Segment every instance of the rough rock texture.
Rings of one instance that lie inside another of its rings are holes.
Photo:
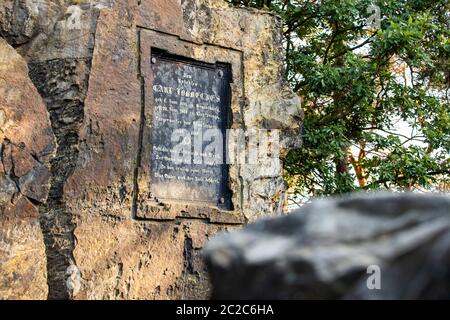
[[[78,154],[78,130],[83,117],[84,98],[87,90],[88,82],[89,62],[85,59],[59,59],[43,62],[30,62],[30,75],[41,95],[45,100],[50,115],[53,131],[57,139],[58,145],[56,156],[51,162],[51,186],[47,202],[41,206],[41,224],[47,249],[48,277],[49,285],[51,290],[48,298],[69,298],[70,296],[66,289],[65,281],[67,268],[74,264],[72,253],[74,248],[73,223],[71,214],[67,210],[64,200],[62,199],[64,183],[73,172]]]
[[[28,42],[39,33],[47,19],[47,12],[44,12],[47,3],[43,1],[21,0],[3,0],[0,9],[0,34],[3,38],[7,39],[10,44],[15,46],[23,44]]]
[[[450,296],[450,198],[441,196],[410,194],[379,194],[375,195],[356,195],[352,198],[318,200],[285,217],[262,220],[239,231],[218,236],[209,242],[204,252],[209,266],[213,288],[213,298],[224,299],[429,299],[437,298],[446,299]],[[375,284],[375,280],[368,278],[375,273],[368,267],[374,265],[380,268],[380,289],[369,290],[366,283]]]
[[[46,103],[51,119],[52,127],[58,142],[57,154],[52,163],[51,187],[48,201],[41,208],[41,224],[47,248],[49,295],[50,299],[72,298],[72,294],[66,285],[67,271],[70,267],[75,265],[73,254],[75,243],[72,212],[68,209],[63,198],[63,189],[66,181],[75,168],[79,150],[79,131],[84,115],[84,103],[88,88],[89,75],[95,39],[96,24],[99,12],[95,2],[91,5],[79,1],[80,6],[73,5],[69,2],[67,7],[59,10],[64,14],[61,19],[56,21],[50,33],[37,38],[29,48],[23,49],[25,55],[29,57],[30,76]]]
[[[147,75],[148,51],[158,38],[160,44],[178,50],[186,44],[191,49],[182,51],[191,58],[213,62],[216,51],[240,68],[233,69],[232,101],[233,127],[248,130],[253,128],[281,130],[281,156],[300,141],[298,136],[302,118],[299,99],[283,80],[281,32],[279,18],[259,11],[233,8],[221,1],[213,0],[114,0],[85,1],[81,0],[4,1],[0,7],[0,33],[28,60],[31,78],[43,99],[50,115],[52,128],[58,142],[56,156],[51,162],[49,198],[40,206],[41,222],[47,250],[49,298],[103,299],[134,299],[205,298],[209,293],[204,267],[198,253],[208,238],[218,231],[235,228],[262,215],[282,214],[285,191],[281,167],[240,164],[230,166],[230,181],[234,210],[229,212],[206,207],[154,202],[149,193],[151,183],[148,178],[148,143],[151,77]],[[81,287],[68,285],[67,278],[76,278],[78,269],[81,275]]]
[[[54,152],[55,146],[55,139],[50,127],[50,123],[44,103],[28,76],[28,70],[26,62],[4,39],[0,39],[0,198],[0,299],[46,299],[48,290],[47,281],[45,246],[39,223],[39,204],[44,203],[48,197],[50,175],[49,168],[49,162]]]
[[[239,107],[244,108],[242,125],[262,128],[266,118],[285,117],[276,122],[281,129],[290,127],[294,130],[284,136],[284,147],[291,147],[292,135],[300,125],[299,101],[281,80],[282,69],[279,58],[280,44],[272,27],[278,22],[275,17],[257,12],[231,9],[217,1],[205,4],[184,1],[182,7],[178,2],[142,1],[140,6],[124,5],[119,0],[111,10],[102,10],[98,19],[93,59],[84,111],[84,120],[80,133],[79,153],[77,166],[65,186],[66,203],[71,209],[77,226],[74,232],[77,242],[74,252],[75,261],[82,274],[84,286],[78,298],[149,298],[166,299],[207,297],[204,268],[200,263],[192,263],[192,254],[185,254],[192,242],[194,252],[200,249],[206,239],[218,230],[237,226],[241,220],[215,220],[217,216],[191,207],[167,205],[168,211],[161,219],[169,219],[173,222],[158,222],[159,218],[140,216],[137,221],[130,220],[134,203],[133,190],[138,191],[138,207],[146,207],[148,184],[144,174],[147,166],[140,166],[138,176],[138,190],[135,184],[136,155],[139,151],[139,137],[142,106],[141,93],[143,81],[137,71],[148,45],[145,41],[149,28],[177,35],[187,41],[201,44],[206,43],[242,51],[243,61],[248,83],[244,82],[244,90],[259,90],[246,95]],[[234,205],[250,220],[264,214],[281,213],[284,188],[280,170],[271,174],[259,173],[256,166],[244,166],[235,172],[238,180],[244,182],[232,191],[243,198]],[[245,33],[239,24],[232,27],[216,24],[227,19],[239,21],[254,20]],[[262,50],[255,50],[255,39],[261,43]],[[247,37],[242,44],[234,44],[239,37]],[[209,219],[208,224],[191,218]],[[284,94],[285,98],[274,96],[273,92]],[[147,19],[145,14],[150,12],[154,16]],[[191,52],[193,58],[203,58]],[[99,237],[92,238],[94,231]],[[109,81],[103,81],[106,74]],[[185,291],[191,285],[193,290]],[[210,16],[205,20],[203,14]],[[92,252],[102,253],[94,256]]]

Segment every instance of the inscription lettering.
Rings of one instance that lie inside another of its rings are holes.
[[[152,87],[154,100],[152,133],[151,180],[152,192],[157,198],[166,199],[196,201],[218,204],[229,207],[229,195],[227,183],[228,172],[223,160],[225,157],[223,147],[225,141],[217,141],[224,138],[227,125],[227,118],[229,105],[229,68],[225,65],[216,65],[200,63],[187,60],[161,53],[155,53],[152,68],[154,79]]]
[[[192,98],[204,100],[204,101],[221,102],[220,97],[216,95],[212,95],[202,92],[186,90],[187,89],[169,87],[160,85],[154,85],[153,88],[154,93],[161,93],[169,95],[176,95],[176,96]],[[178,78],[177,82],[182,85],[192,86],[192,82],[183,80]],[[200,84],[196,83],[197,87]]]

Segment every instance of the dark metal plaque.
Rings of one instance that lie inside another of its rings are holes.
[[[223,64],[208,64],[168,54],[152,49],[152,59],[153,83],[152,87],[154,100],[152,135],[151,176],[151,187],[153,195],[159,200],[176,200],[198,202],[216,205],[225,209],[231,209],[230,193],[228,187],[228,169],[226,163],[226,155],[225,140],[229,114],[231,73],[229,65]]]

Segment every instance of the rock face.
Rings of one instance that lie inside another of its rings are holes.
[[[357,195],[352,198],[319,200],[285,217],[266,219],[246,227],[242,230],[218,236],[207,245],[205,252],[213,287],[213,298],[224,299],[437,299],[448,299],[450,292],[450,201],[449,197],[411,194],[380,194],[376,195]]]
[[[282,213],[285,197],[281,166],[263,166],[243,163],[230,166],[229,171],[233,210],[225,211],[214,208],[176,203],[163,203],[152,198],[149,171],[151,116],[151,99],[152,79],[148,72],[150,52],[154,47],[180,54],[191,59],[209,62],[229,62],[233,67],[233,74],[231,110],[233,119],[232,127],[244,130],[259,129],[280,129],[281,158],[288,148],[298,146],[302,116],[299,99],[283,80],[281,24],[277,17],[260,11],[233,8],[221,0],[149,0],[135,1],[119,0],[77,1],[71,0],[11,1],[0,4],[0,34],[28,61],[30,77],[46,105],[58,146],[51,164],[48,196],[39,206],[48,263],[49,298],[80,299],[148,299],[205,298],[209,293],[205,270],[198,252],[215,232],[236,228],[263,215],[277,215]]]
[[[55,146],[54,136],[50,127],[50,123],[44,103],[28,76],[28,70],[26,62],[5,40],[0,39],[0,155],[1,162],[0,171],[0,299],[45,299],[48,293],[45,248],[39,221],[39,205],[47,200],[50,174],[49,162],[54,152]]]

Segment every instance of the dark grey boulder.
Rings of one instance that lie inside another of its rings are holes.
[[[445,196],[416,194],[400,194],[382,193],[378,194],[357,194],[349,198],[333,198],[317,200],[286,216],[261,220],[238,231],[219,235],[210,241],[204,251],[213,287],[212,299],[433,299],[450,299],[450,198]]]

